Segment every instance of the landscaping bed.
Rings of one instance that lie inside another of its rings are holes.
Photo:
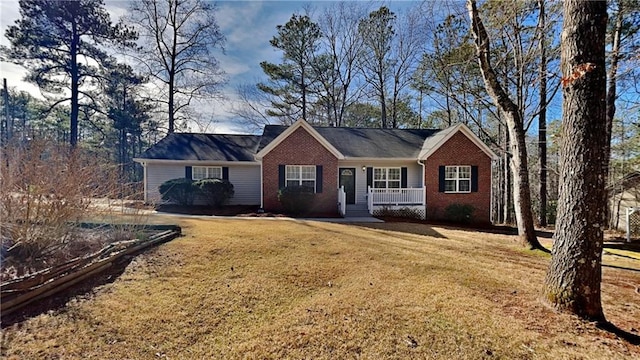
[[[77,226],[77,231],[66,243],[56,243],[43,251],[29,253],[18,245],[35,245],[27,243],[19,243],[9,248],[2,262],[2,279],[0,286],[1,315],[5,326],[7,316],[31,304],[62,292],[75,285],[98,275],[119,263],[126,257],[151,246],[171,240],[180,235],[181,228],[171,225],[152,225],[148,226],[132,225],[120,225],[84,223]],[[37,259],[28,258],[24,255],[37,255]]]

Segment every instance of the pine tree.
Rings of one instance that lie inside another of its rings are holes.
[[[116,44],[131,46],[136,34],[130,29],[120,24],[113,25],[105,8],[102,0],[84,0],[70,1],[48,0],[19,0],[21,18],[5,32],[11,44],[9,48],[3,48],[9,60],[26,67],[28,71],[26,80],[36,84],[51,103],[50,108],[66,103],[70,104],[70,132],[69,141],[72,146],[76,146],[78,141],[78,121],[81,107],[95,107],[98,101],[94,92],[93,82],[100,76],[101,69],[110,59],[104,47]]]

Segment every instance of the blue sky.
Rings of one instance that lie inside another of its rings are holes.
[[[226,52],[219,55],[218,59],[229,80],[223,91],[225,99],[208,105],[203,118],[214,120],[205,128],[192,128],[193,131],[220,132],[247,132],[233,120],[233,116],[228,110],[236,98],[234,91],[237,85],[247,83],[254,84],[265,78],[259,65],[261,61],[277,62],[281,61],[281,53],[277,51],[269,44],[269,40],[276,34],[276,26],[287,22],[293,13],[304,13],[305,5],[319,10],[331,1],[218,1],[218,22],[227,39]],[[39,92],[35,86],[22,81],[25,74],[24,69],[18,65],[0,62],[1,77],[6,78],[9,86],[28,91],[37,96]],[[7,28],[19,18],[18,0],[0,0],[0,45],[10,45],[4,35]],[[126,12],[128,1],[120,0],[106,0],[106,7],[115,21]],[[410,3],[406,1],[387,1],[392,9]]]

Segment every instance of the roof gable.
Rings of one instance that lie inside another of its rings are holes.
[[[265,142],[270,139],[263,139],[266,141],[260,141],[257,154],[255,156],[256,159],[261,159],[272,150],[298,129],[302,128],[306,131],[324,147],[338,159],[344,159],[344,155],[332,144],[326,139],[314,128],[304,120],[300,119],[273,138],[270,142]],[[271,136],[275,135],[276,131],[270,133]]]
[[[459,132],[466,136],[470,140],[487,155],[490,159],[497,159],[497,155],[472,132],[467,126],[462,123],[460,123],[442,130],[431,137],[425,139],[418,157],[420,160],[424,160],[430,156],[450,139],[454,135]]]

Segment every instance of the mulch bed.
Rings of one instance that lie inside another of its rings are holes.
[[[203,205],[193,205],[189,206],[169,204],[165,204],[156,206],[156,211],[169,213],[191,215],[227,216],[248,217],[297,217],[280,213],[259,211],[260,206],[232,205],[224,206],[220,208],[215,208]],[[334,214],[327,214],[321,213],[308,216],[300,216],[300,218],[310,217],[319,218],[337,218],[341,216]]]
[[[165,204],[156,206],[156,211],[163,212],[180,214],[195,215],[236,216],[258,213],[259,206],[252,206],[234,205],[224,206],[220,208],[214,208],[210,206],[198,205],[193,205],[189,206],[169,204]]]

